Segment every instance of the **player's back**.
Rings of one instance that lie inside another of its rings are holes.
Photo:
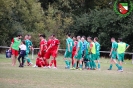
[[[42,39],[40,42],[40,50],[42,45],[43,46],[43,50],[46,50],[47,48],[47,43],[46,39]]]
[[[57,38],[50,41],[53,41],[51,43],[53,51],[54,50],[58,49],[58,47],[60,43],[60,42]]]
[[[85,52],[86,55],[89,54],[90,44],[91,43],[87,42]]]
[[[29,49],[30,49],[30,46],[32,46],[32,42],[30,40],[26,39],[25,42],[26,48]]]
[[[71,53],[74,45],[74,44],[73,40],[71,38],[67,38],[66,41],[67,46],[66,44],[67,47],[66,47],[68,50],[68,43],[70,45],[70,49]]]
[[[119,44],[115,41],[113,42],[112,43],[112,47],[114,52],[116,52],[118,45]]]
[[[83,44],[81,40],[79,41],[78,42],[77,48],[79,48],[78,54],[79,53],[83,54],[82,53],[82,48]]]
[[[100,44],[97,42],[95,42],[96,49],[96,53],[99,53],[100,49]]]

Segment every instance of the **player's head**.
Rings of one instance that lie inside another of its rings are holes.
[[[94,40],[94,42],[97,42],[98,41],[98,37],[95,37]]]
[[[93,40],[93,38],[91,37],[87,37],[87,41],[90,42],[94,41]]]
[[[55,34],[51,35],[51,39],[55,39],[55,35],[53,35]]]
[[[122,38],[118,38],[118,42],[122,42]]]
[[[73,41],[76,41],[76,37],[74,36],[72,37]]]
[[[28,39],[30,40],[31,39],[31,35],[28,35]]]
[[[79,36],[77,36],[77,40],[81,40],[81,37]]]
[[[83,40],[86,40],[86,37],[84,36],[81,37],[85,39]]]
[[[21,43],[21,44],[25,44],[25,43],[24,39]]]
[[[83,37],[82,36],[81,41],[84,42],[85,38]]]
[[[21,36],[23,35],[19,34],[16,36],[20,39],[23,37]]]
[[[45,39],[46,35],[45,37],[45,34],[40,34],[39,38],[41,39]]]
[[[68,32],[67,37],[71,37],[71,34],[69,33]]]
[[[25,35],[25,39],[28,39],[29,36],[27,35]]]
[[[113,36],[111,39],[111,42],[114,42],[115,40],[115,38]]]

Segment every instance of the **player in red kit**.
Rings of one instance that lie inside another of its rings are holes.
[[[47,42],[45,38],[45,35],[40,34],[39,36],[40,40],[40,49],[38,53],[38,56],[36,60],[36,65],[32,67],[42,67],[46,65],[45,55],[47,48]]]
[[[74,37],[72,38],[74,42],[74,46],[72,52],[72,67],[74,63],[74,61],[73,60],[76,52],[77,42],[76,37]]]
[[[56,35],[52,35],[51,37],[51,41],[48,42],[50,42],[50,46],[48,47],[46,55],[45,54],[46,59],[50,59],[51,54],[52,55],[52,59],[49,65],[49,68],[51,68],[54,63],[54,68],[58,68],[57,67],[56,59],[59,47],[60,43],[60,41],[54,36]]]

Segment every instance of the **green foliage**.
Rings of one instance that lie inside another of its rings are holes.
[[[38,47],[39,43],[38,34],[41,33],[45,33],[47,37],[48,38],[51,34],[55,34],[60,41],[61,43],[61,48],[65,48],[65,34],[69,32],[76,36],[79,35],[91,36],[93,37],[98,36],[102,47],[102,50],[110,50],[111,43],[110,40],[111,36],[116,38],[121,37],[125,40],[124,41],[128,43],[132,46],[133,45],[133,41],[130,41],[133,39],[131,39],[133,31],[132,29],[133,27],[132,22],[133,24],[133,12],[128,16],[124,18],[121,17],[116,14],[113,9],[114,0],[0,0],[0,42],[1,40],[0,45],[9,45],[10,43],[11,38],[15,36],[20,33],[24,35],[28,34],[32,35],[32,39],[34,46],[34,47]],[[132,47],[130,47],[130,51],[132,51],[133,49]]]
[[[6,0],[1,0],[0,3],[0,25],[1,23],[0,30],[0,34],[4,34],[2,35],[0,35],[1,39],[0,37],[0,45],[9,45],[11,38],[17,35],[18,34],[24,34],[25,31],[30,31],[28,32],[33,31],[40,30],[44,29],[44,17],[43,19],[44,14],[42,8],[40,7],[40,3],[39,3],[35,0],[12,0],[4,1]]]
[[[133,32],[132,30],[133,14],[132,14],[125,18],[120,17],[117,15],[116,15],[114,11],[110,9],[102,9],[100,10],[91,10],[88,14],[86,13],[76,17],[73,25],[71,25],[74,30],[75,34],[88,36],[92,36],[93,37],[98,36],[99,38],[100,43],[101,43],[103,51],[104,50],[109,50],[110,48],[109,46],[111,45],[110,40],[111,37],[115,37],[116,39],[120,37],[124,39],[124,42],[126,42],[130,44],[131,46],[133,42],[132,42],[130,37],[133,37],[131,36]],[[130,47],[130,50],[133,50],[133,48]]]

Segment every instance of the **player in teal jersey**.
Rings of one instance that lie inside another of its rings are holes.
[[[119,71],[123,72],[122,62],[124,61],[124,57],[125,51],[131,46],[125,43],[121,41],[123,40],[120,38],[118,40],[118,46],[117,51],[118,59],[120,67]]]
[[[26,54],[25,58],[27,61],[28,66],[32,65],[33,64],[30,59],[28,55],[29,54],[31,49],[33,50],[33,45],[31,41],[30,40],[31,36],[27,35],[26,34],[25,39],[26,50]]]
[[[115,63],[116,67],[117,65],[117,67],[119,71],[120,67],[118,64],[116,60],[117,56],[117,49],[118,45],[116,41],[115,42],[115,38],[111,38],[112,46],[111,51],[109,56],[111,56],[110,62],[110,66],[108,70],[112,70],[113,63]]]
[[[96,56],[95,60],[96,60],[98,64],[98,68],[100,71],[100,60],[99,62],[100,56],[100,44],[98,42],[98,38],[96,37],[95,36],[94,40],[96,48],[96,55],[94,56]]]
[[[80,65],[79,70],[82,70],[82,44],[83,46],[81,39],[81,37],[79,36],[77,36],[78,43],[75,56],[74,57],[74,65],[72,69],[73,70],[77,69],[76,68],[76,63],[78,60]]]
[[[86,60],[86,66],[87,70],[90,70],[90,44],[91,43],[87,42],[87,45],[85,51],[85,57],[84,57]],[[88,37],[89,38],[88,36],[87,41],[88,41]]]
[[[90,44],[90,48],[89,46],[90,52],[89,50],[90,56],[90,69],[92,70],[96,70],[95,58],[97,57],[95,57],[96,53],[96,47],[94,41],[93,43],[93,38],[92,37],[88,37],[88,41]]]
[[[70,38],[71,34],[67,34],[66,45],[66,52],[65,50],[64,58],[66,66],[65,68],[68,69],[70,68],[70,66],[72,58],[72,52],[74,44],[73,40]]]

